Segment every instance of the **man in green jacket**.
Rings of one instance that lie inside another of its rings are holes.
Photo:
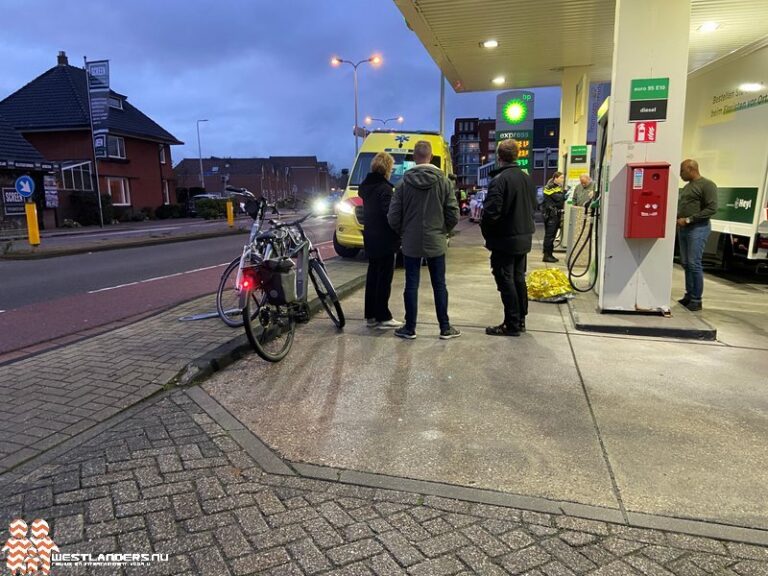
[[[440,169],[431,164],[432,150],[429,141],[420,141],[415,144],[413,155],[416,166],[408,170],[396,187],[388,213],[388,221],[391,228],[401,236],[406,280],[404,293],[405,325],[394,332],[396,336],[406,339],[415,339],[418,307],[418,293],[422,258],[426,259],[432,284],[441,340],[459,337],[462,333],[450,325],[448,314],[448,293],[445,280],[446,266],[447,235],[459,222],[459,211],[452,184]]]
[[[680,259],[685,272],[685,295],[679,302],[693,312],[702,310],[703,278],[702,258],[707,239],[711,231],[710,218],[717,212],[717,185],[700,174],[698,164],[695,160],[687,159],[681,163],[680,178],[687,183],[679,194],[677,213],[677,219]]]

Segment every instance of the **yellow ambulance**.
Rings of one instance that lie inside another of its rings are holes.
[[[355,257],[363,247],[363,206],[357,192],[359,185],[370,171],[371,162],[378,152],[387,152],[392,155],[395,161],[390,181],[395,185],[401,180],[406,170],[414,166],[413,151],[415,143],[423,139],[431,144],[433,152],[433,164],[442,170],[447,175],[453,173],[450,149],[439,132],[419,131],[374,131],[366,137],[360,149],[353,168],[349,176],[349,181],[341,200],[337,206],[337,221],[333,240],[336,253],[343,257]]]

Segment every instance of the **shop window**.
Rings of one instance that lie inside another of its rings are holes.
[[[545,166],[545,156],[546,156],[545,152],[534,152],[534,169],[543,169]]]
[[[558,166],[558,157],[555,155],[551,156],[550,156],[547,162],[547,167],[550,169],[556,169]]]
[[[91,172],[91,162],[86,162],[68,167],[62,167],[62,181],[64,189],[69,190],[92,191],[94,190]]]

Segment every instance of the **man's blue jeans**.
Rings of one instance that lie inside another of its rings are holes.
[[[685,271],[685,296],[693,302],[701,303],[703,291],[703,274],[702,259],[705,246],[711,231],[710,220],[702,222],[696,222],[680,228],[678,232],[680,256],[681,263]]]
[[[448,314],[448,294],[445,277],[446,271],[446,264],[445,255],[437,257],[426,258],[434,295],[435,306],[438,320],[441,331],[447,330],[450,326]],[[415,332],[418,310],[418,295],[422,258],[404,256],[405,278],[404,302],[405,312],[405,327]]]

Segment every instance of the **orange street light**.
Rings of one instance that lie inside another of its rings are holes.
[[[404,121],[404,117],[402,116],[394,117],[385,119],[373,118],[370,116],[365,117],[365,123],[370,125],[373,121],[381,122],[384,126],[390,121],[395,121],[401,125]]]

